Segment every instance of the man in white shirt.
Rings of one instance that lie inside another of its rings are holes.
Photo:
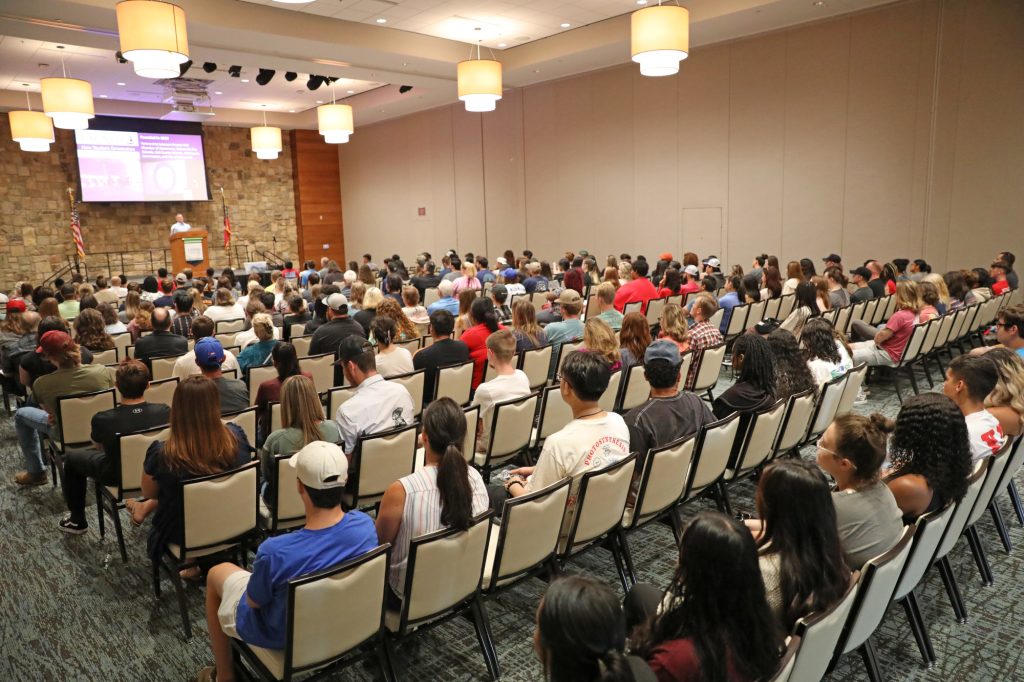
[[[195,350],[190,350],[178,358],[172,370],[172,377],[182,380],[188,377],[201,374],[201,370],[195,360]],[[190,329],[191,337],[198,342],[201,338],[214,336],[214,321],[205,316],[199,316],[193,320]],[[224,350],[224,359],[221,365],[221,371],[235,370],[235,379],[242,375],[236,358],[231,351]]]
[[[170,232],[171,237],[175,234],[189,231],[192,229],[190,225],[184,221],[183,214],[179,213],[176,216],[176,222],[171,225]]]
[[[971,453],[974,461],[996,454],[1005,445],[1007,438],[998,420],[992,413],[985,409],[984,402],[997,383],[998,375],[994,362],[984,356],[960,355],[951,362],[946,373],[946,379],[943,385],[943,393],[955,402],[965,416]]]
[[[502,329],[490,335],[486,341],[488,365],[494,370],[494,378],[479,385],[474,396],[472,405],[479,405],[481,409],[477,433],[476,452],[486,452],[489,444],[495,404],[524,397],[531,393],[529,378],[523,371],[516,369],[513,363],[515,357],[516,339],[510,330]]]
[[[378,374],[372,345],[364,337],[348,336],[341,341],[337,352],[338,360],[334,363],[342,367],[347,385],[356,387],[353,396],[339,407],[335,416],[341,430],[345,452],[351,457],[361,436],[407,426],[414,421],[414,410],[411,396],[404,386],[396,382],[388,382]]]
[[[127,297],[127,289],[122,285],[124,284],[119,276],[113,276],[110,281],[111,283],[111,290],[116,293],[119,299]]]
[[[598,354],[581,351],[573,351],[567,355],[561,371],[560,394],[572,411],[573,420],[562,429],[547,438],[535,467],[524,467],[513,470],[504,487],[509,497],[517,497],[546,487],[568,476],[572,478],[571,488],[560,534],[563,538],[567,535],[576,511],[576,498],[582,476],[589,471],[604,468],[627,457],[630,452],[630,438],[628,428],[620,414],[605,412],[597,402],[607,388],[610,377],[609,365]],[[501,496],[499,489],[491,495],[492,507],[500,507],[496,504]]]

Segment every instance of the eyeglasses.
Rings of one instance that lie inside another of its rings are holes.
[[[833,455],[835,457],[840,458],[840,455],[834,451],[824,446],[823,443],[824,437],[818,439],[816,443],[817,448],[824,451],[829,454]]]

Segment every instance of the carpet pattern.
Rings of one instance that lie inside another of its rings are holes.
[[[11,478],[22,465],[11,417],[0,413],[0,614],[0,680],[187,680],[212,660],[207,638],[201,587],[187,587],[194,638],[184,643],[174,592],[165,580],[162,599],[153,597],[145,551],[145,529],[135,529],[123,516],[130,563],[121,563],[112,529],[101,541],[93,507],[88,512],[90,528],[84,536],[67,536],[55,526],[65,509],[60,492],[47,486],[19,490]],[[950,556],[969,614],[968,624],[957,624],[938,574],[931,570],[916,591],[928,627],[939,659],[934,669],[924,669],[901,606],[891,607],[874,638],[887,679],[914,681],[978,681],[1023,679],[1017,668],[1024,651],[1024,560],[1004,553],[987,513],[978,524],[997,582],[983,588],[965,540],[961,540]],[[396,663],[400,678],[408,680],[486,680],[488,675],[470,623],[457,618],[399,647]],[[546,585],[535,578],[486,603],[505,681],[543,680],[532,646],[534,612]],[[673,572],[676,553],[670,528],[655,523],[628,538],[640,580],[665,587]],[[568,567],[568,573],[586,573],[621,591],[610,553],[596,549]],[[855,407],[858,412],[880,411],[893,417],[900,407],[889,383],[872,386],[869,403]],[[846,656],[829,678],[836,682],[868,679],[858,655]],[[379,679],[375,666],[357,664],[331,679],[358,681]],[[1024,530],[1018,525],[1004,491],[998,498],[1015,544],[1024,543]],[[744,483],[729,492],[737,510],[752,511],[753,483]],[[716,394],[730,383],[725,370]],[[710,503],[687,509],[687,516]],[[810,447],[802,454],[813,457]]]

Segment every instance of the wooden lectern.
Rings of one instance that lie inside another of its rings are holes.
[[[179,273],[186,268],[191,268],[198,274],[204,272],[209,265],[209,253],[207,245],[208,232],[204,230],[190,230],[171,235],[170,242],[173,274]]]

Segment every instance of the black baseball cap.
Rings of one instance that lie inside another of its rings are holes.
[[[838,254],[832,253],[822,259],[824,261],[831,261],[837,263],[841,263],[841,258]]]
[[[344,338],[340,343],[337,352],[337,359],[334,364],[340,365],[346,362],[351,361],[365,353],[373,353],[373,347],[366,338],[354,334]]]
[[[872,272],[867,268],[862,266],[854,269],[849,272],[853,275],[858,275],[865,279],[870,279]]]

